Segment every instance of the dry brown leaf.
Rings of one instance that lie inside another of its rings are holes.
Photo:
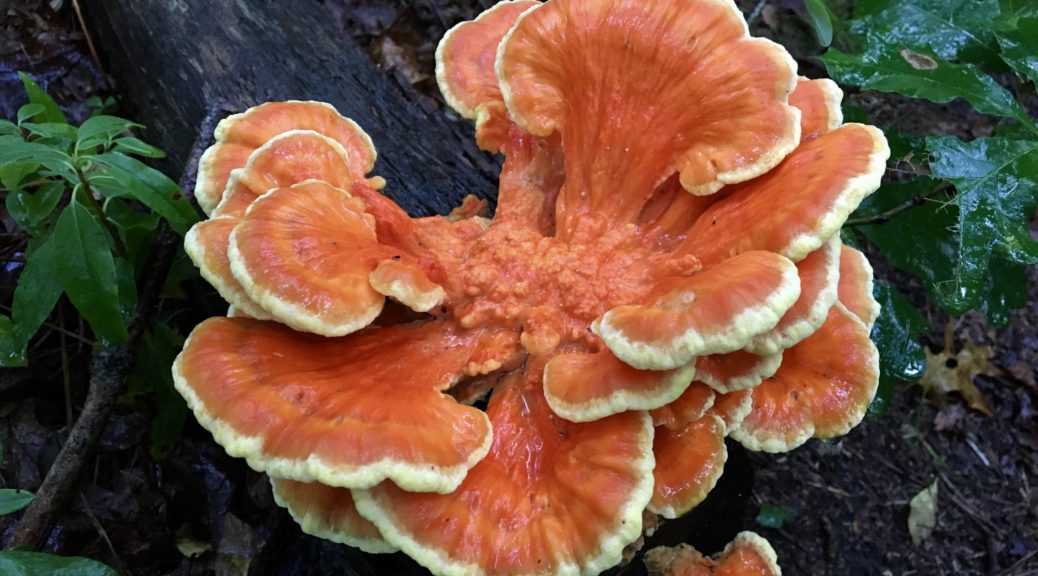
[[[926,348],[927,368],[919,383],[941,399],[952,392],[959,392],[970,407],[990,417],[994,415],[980,392],[973,383],[973,378],[977,375],[996,376],[1000,374],[999,370],[989,362],[991,351],[989,347],[978,345],[971,341],[967,341],[962,349],[956,355],[947,350],[935,354]]]

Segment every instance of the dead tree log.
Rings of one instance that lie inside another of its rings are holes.
[[[328,101],[364,128],[373,140],[380,156],[374,172],[387,179],[386,193],[414,216],[448,212],[470,193],[486,198],[496,195],[496,163],[472,144],[471,128],[447,120],[443,113],[423,103],[406,81],[378,70],[356,44],[332,23],[324,8],[312,0],[286,2],[278,0],[86,0],[82,3],[88,24],[130,116],[148,127],[145,137],[168,152],[167,173],[179,173],[197,134],[198,126],[212,105],[222,101],[239,110],[266,101],[293,99]]]

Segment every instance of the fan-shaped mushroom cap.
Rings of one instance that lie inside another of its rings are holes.
[[[375,150],[368,135],[351,120],[340,115],[331,105],[320,102],[289,101],[265,103],[229,117],[220,122],[215,131],[216,143],[207,150],[200,159],[194,194],[203,210],[208,214],[219,204],[232,171],[242,167],[253,152],[278,134],[293,130],[312,130],[327,136],[341,144],[349,152],[349,161],[356,179],[361,180],[372,168],[376,159]]]
[[[661,516],[672,519],[684,514],[704,500],[722,474],[727,455],[724,439],[726,430],[723,420],[716,415],[707,415],[700,419],[689,423],[677,431],[663,426],[656,429],[653,447],[656,460],[656,466],[653,473],[655,479],[653,496],[648,506],[648,510]]]
[[[640,536],[643,511],[652,493],[652,424],[646,412],[626,412],[587,423],[571,423],[552,415],[543,397],[541,381],[530,377],[523,382],[518,377],[496,390],[486,411],[496,431],[490,454],[471,470],[458,490],[448,495],[407,492],[389,483],[354,492],[358,510],[378,527],[385,538],[435,573],[445,575],[512,574],[596,574],[620,561],[623,548]]]
[[[811,80],[800,76],[795,89],[789,98],[789,103],[801,111],[801,142],[807,142],[821,135],[836,129],[843,123],[843,115],[841,105],[843,93],[833,80],[825,79]]]
[[[781,353],[765,356],[761,356],[741,350],[724,354],[701,356],[696,359],[697,379],[709,386],[719,393],[725,393],[752,388],[761,382],[765,378],[772,376],[779,367],[782,360]]]
[[[797,263],[801,289],[799,298],[772,330],[753,337],[745,348],[749,351],[764,356],[777,354],[801,341],[815,331],[825,320],[829,309],[837,298],[837,287],[840,276],[840,254],[841,242],[838,235],[834,235],[828,242]]]
[[[232,234],[228,253],[233,273],[248,295],[278,320],[295,329],[328,336],[343,336],[367,326],[382,310],[384,296],[372,287],[367,278],[382,260],[396,255],[393,249],[378,242],[373,217],[366,213],[364,203],[347,192],[319,181],[308,181],[291,187],[272,190],[255,201]]]
[[[368,278],[370,285],[376,292],[392,298],[418,312],[426,312],[442,304],[446,299],[446,294],[443,288],[429,279],[425,271],[415,263],[389,259],[381,261],[375,269],[371,271]]]
[[[436,52],[436,77],[438,85],[446,103],[465,118],[477,121],[476,134],[479,147],[492,151],[497,150],[510,123],[504,105],[494,68],[498,47],[505,34],[524,12],[540,3],[533,0],[502,1],[480,14],[475,20],[462,22],[447,31],[438,45]]]
[[[840,263],[840,277],[838,287],[839,301],[865,323],[867,330],[871,330],[880,313],[880,306],[873,296],[873,270],[868,260],[863,253],[851,247],[843,245]]]
[[[830,310],[827,320],[818,331],[784,353],[782,365],[776,374],[752,390],[753,405],[750,414],[736,427],[731,430],[731,436],[750,449],[771,452],[785,452],[802,444],[812,437],[827,438],[845,434],[860,422],[875,395],[879,374],[878,354],[863,323],[838,302]]]
[[[251,298],[232,273],[228,256],[230,236],[251,203],[259,196],[274,188],[291,186],[309,179],[317,179],[339,187],[349,188],[355,180],[349,162],[349,154],[339,143],[313,131],[291,130],[277,135],[255,150],[242,168],[233,171],[228,182],[226,195],[214,211],[212,219],[200,222],[189,231],[185,239],[185,251],[200,270],[201,275],[214,286],[223,298],[238,309],[256,319],[272,319],[271,314]]]
[[[253,468],[276,477],[343,487],[369,487],[387,478],[408,489],[450,492],[461,482],[466,472],[488,452],[492,430],[484,412],[457,403],[442,392],[463,374],[485,340],[495,335],[481,332],[459,332],[440,321],[375,328],[343,338],[330,339],[294,331],[280,325],[241,318],[211,318],[196,327],[174,365],[175,384],[201,423],[232,456],[245,457]]]
[[[835,234],[862,199],[878,188],[890,152],[882,132],[874,127],[857,124],[845,124],[839,128],[802,144],[776,168],[755,180],[735,186],[728,196],[712,205],[693,225],[681,249],[695,255],[708,268],[736,254],[749,250],[767,250],[781,254],[796,262],[819,248]]]
[[[650,576],[782,576],[775,551],[765,539],[752,532],[742,532],[719,554],[713,558],[706,557],[687,544],[682,544],[677,547],[658,547],[646,553],[645,562]]]
[[[561,133],[565,154],[567,180],[560,197],[558,230],[565,238],[582,214],[589,210],[611,215],[619,221],[633,222],[652,189],[677,171],[685,188],[697,194],[711,194],[724,185],[751,179],[774,167],[799,142],[799,114],[786,100],[795,85],[795,64],[782,47],[765,39],[749,38],[745,21],[733,2],[722,0],[701,1],[669,0],[647,3],[640,0],[555,0],[524,13],[499,46],[496,67],[502,93],[512,120],[532,134],[543,137],[557,131]],[[631,140],[632,133],[639,133],[637,144]]]
[[[592,327],[614,354],[629,365],[642,369],[665,370],[690,364],[697,356],[730,352],[743,348],[750,338],[773,328],[798,297],[800,290],[796,267],[787,259],[772,252],[754,251],[741,254],[694,276],[665,281],[655,288],[649,302],[643,305],[620,306],[607,312]]]
[[[586,422],[629,410],[648,410],[660,407],[677,399],[690,384],[695,374],[694,364],[666,371],[638,370],[617,359],[607,348],[595,353],[574,353],[555,356],[547,363],[544,373],[544,389],[547,402],[556,414],[574,422]]]
[[[271,478],[274,500],[278,505],[284,507],[298,524],[304,533],[358,548],[369,553],[389,553],[398,550],[383,539],[377,528],[357,512],[350,490],[342,488],[329,487],[319,483],[306,483],[290,480]]]
[[[750,412],[752,408],[752,389],[746,389],[717,395],[713,404],[708,411],[708,413],[718,416],[725,422],[726,428],[726,432],[730,432],[733,428],[738,426]]]
[[[654,426],[658,427],[663,426],[675,431],[681,430],[689,423],[703,418],[715,402],[716,394],[711,388],[701,382],[692,382],[684,392],[675,400],[659,408],[650,411]]]

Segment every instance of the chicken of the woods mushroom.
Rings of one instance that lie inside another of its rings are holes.
[[[360,127],[325,103],[293,101],[264,104],[221,121],[201,162],[195,196],[210,217],[187,234],[186,251],[233,310],[196,326],[174,366],[175,383],[201,423],[225,449],[271,477],[276,498],[308,532],[372,552],[402,551],[437,574],[596,574],[620,562],[622,550],[640,537],[645,512],[675,518],[702,502],[724,470],[727,435],[753,450],[787,451],[813,438],[843,435],[861,420],[878,383],[878,359],[868,333],[879,309],[871,294],[872,270],[861,252],[840,244],[839,228],[863,198],[878,187],[889,148],[876,127],[842,123],[840,90],[830,81],[797,77],[795,61],[777,44],[751,36],[732,0],[520,0],[503,2],[449,31],[438,47],[436,77],[449,106],[475,123],[478,144],[505,157],[493,219],[481,215],[482,202],[472,199],[449,215],[413,219],[381,192],[373,143]],[[740,535],[726,557],[752,555],[772,569],[775,554],[754,535]],[[696,556],[705,573],[757,574]],[[485,410],[473,405],[489,395]]]

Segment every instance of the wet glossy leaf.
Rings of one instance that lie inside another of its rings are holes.
[[[9,316],[0,315],[0,367],[18,367],[25,366],[27,362],[24,345],[20,344],[15,332],[15,327]]]
[[[57,272],[67,294],[72,302],[98,335],[112,341],[121,341],[127,338],[126,328],[120,312],[116,268],[107,233],[84,206],[77,201],[72,201],[58,218],[54,231],[55,250],[62,256],[58,260]]]
[[[112,142],[116,137],[132,128],[141,127],[141,125],[125,119],[106,115],[95,115],[86,120],[79,128],[79,137],[76,146],[81,150],[90,149],[100,145],[106,145]]]
[[[16,223],[33,236],[38,236],[43,232],[40,225],[54,210],[65,194],[66,186],[65,181],[52,181],[40,186],[34,193],[22,190],[8,194],[6,201],[6,208]]]
[[[766,503],[762,505],[759,513],[756,518],[756,523],[767,528],[780,529],[788,522],[792,522],[796,517],[795,513],[783,506]]]
[[[12,513],[27,507],[33,500],[35,496],[32,492],[14,489],[0,489],[0,515],[4,515]]]
[[[997,34],[998,42],[1002,49],[1001,55],[1003,60],[1008,64],[1018,73],[1038,85],[1038,17],[1019,18],[1013,29],[1002,31]]]
[[[958,244],[960,256],[956,272],[957,284],[948,287],[946,294],[950,304],[959,309],[974,303],[967,286],[981,284],[989,273],[991,255],[996,253],[1017,264],[1038,264],[1038,243],[1029,234],[1029,221],[1038,205],[1038,141],[986,138],[963,142],[952,136],[927,138],[927,142],[933,154],[930,165],[934,176],[947,179],[954,184],[957,192],[953,202],[959,207],[958,222],[959,233]]]
[[[27,75],[21,72],[17,73],[21,79],[29,99],[30,103],[38,105],[43,107],[43,111],[37,115],[37,119],[41,122],[67,123],[67,119],[56,102]]]
[[[832,43],[833,33],[833,27],[831,15],[824,1],[825,0],[805,0],[805,7],[810,18],[820,45],[826,47]]]
[[[175,183],[160,172],[143,164],[138,160],[117,152],[110,152],[91,156],[90,160],[98,164],[98,171],[101,177],[110,179],[112,183],[146,205],[168,221],[171,227],[180,234],[184,234],[198,219],[197,213]]]
[[[890,44],[905,48],[929,48],[943,59],[969,61],[994,61],[997,57],[991,23],[1000,14],[999,0],[864,0],[855,8],[855,20],[850,24],[853,31],[866,34],[872,39],[878,37]]]
[[[952,64],[933,55],[878,41],[869,43],[867,51],[861,54],[851,54],[832,49],[821,56],[831,77],[838,82],[884,92],[893,92],[938,103],[945,103],[957,98],[963,98],[980,112],[1027,121],[1027,116],[1008,91],[973,65]]]
[[[64,289],[58,274],[58,261],[64,257],[55,250],[56,243],[53,237],[49,237],[34,251],[28,256],[26,265],[20,276],[14,294],[12,306],[12,319],[15,325],[16,344],[23,349],[47,319],[57,303]]]
[[[0,574],[7,576],[119,576],[115,570],[99,562],[85,558],[77,557],[66,557],[48,554],[17,550],[0,551]]]
[[[927,360],[924,349],[919,340],[920,335],[929,329],[928,321],[902,295],[887,282],[877,281],[874,287],[874,296],[881,306],[881,312],[873,328],[871,336],[880,353],[881,378],[890,381],[914,381],[921,378],[926,368]]]

